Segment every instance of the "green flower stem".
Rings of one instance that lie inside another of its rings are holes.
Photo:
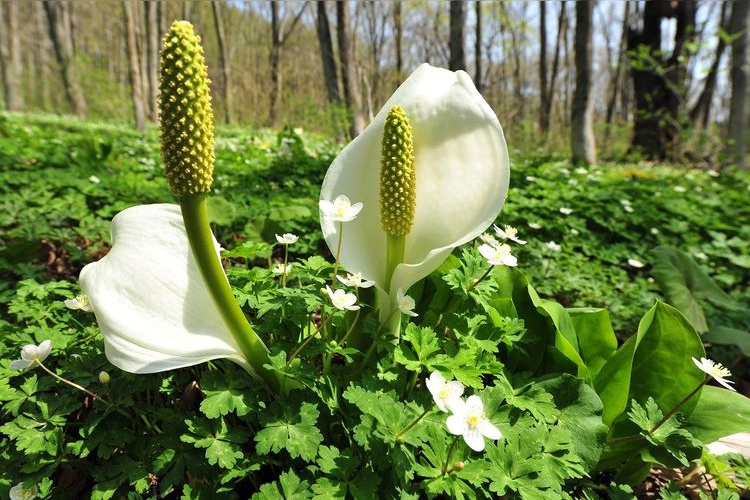
[[[431,405],[421,414],[412,422],[400,431],[398,433],[395,438],[395,442],[401,442],[401,437],[405,434],[418,424],[426,415],[432,411],[434,405]]]
[[[388,234],[387,239],[386,272],[384,286],[385,291],[390,294],[390,290],[393,273],[398,265],[404,262],[405,248],[405,236]],[[407,293],[405,289],[403,293]]]
[[[286,363],[287,368],[290,364],[309,343],[313,340],[316,335],[323,330],[326,324],[333,315],[328,315],[323,321],[319,327],[316,327],[315,331],[304,340],[295,350],[289,357]]]
[[[462,436],[456,436],[452,443],[451,443],[450,447],[446,456],[446,460],[443,466],[442,471],[442,475],[445,476],[448,472],[448,468],[452,455],[453,452],[458,441],[458,439]]]
[[[278,376],[273,372],[265,368],[263,364],[271,364],[268,349],[248,321],[237,303],[217,255],[209,225],[208,216],[204,194],[183,197],[180,201],[184,223],[192,252],[207,287],[219,312],[256,376],[262,379],[274,392],[279,392],[281,385]]]
[[[670,418],[692,398],[712,377],[706,377],[703,382],[698,385],[695,389],[684,398],[668,413],[656,424],[650,429],[649,434],[652,434]]]
[[[480,283],[493,271],[494,267],[494,266],[490,265],[490,266],[487,270],[480,278],[476,280],[467,287],[466,292],[467,294],[472,290]]]
[[[285,250],[284,262],[283,267],[284,265],[283,270],[281,278],[281,287],[284,288],[286,287],[286,282],[288,267],[287,269],[288,261],[288,249],[289,245],[285,244],[284,246]]]
[[[333,269],[332,278],[332,286],[335,288],[337,280],[337,274],[339,265],[339,261],[342,243],[343,237],[343,221],[339,221],[339,233],[338,231],[339,236]]]

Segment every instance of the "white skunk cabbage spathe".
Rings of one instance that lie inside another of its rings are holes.
[[[116,215],[111,226],[113,245],[109,253],[99,261],[86,265],[81,272],[79,283],[89,299],[104,337],[105,353],[111,364],[131,373],[153,373],[198,364],[215,358],[228,358],[243,366],[249,365],[221,316],[202,278],[189,245],[179,205],[154,204],[131,207]]]
[[[495,114],[479,93],[468,75],[462,71],[453,72],[423,64],[398,88],[363,133],[346,146],[330,166],[321,189],[321,200],[332,200],[341,195],[363,203],[363,209],[357,218],[342,225],[321,213],[321,225],[326,242],[335,256],[339,243],[339,229],[344,228],[338,261],[351,273],[359,273],[375,282],[379,290],[388,294],[390,305],[381,304],[388,312],[395,307],[396,292],[400,289],[404,292],[439,266],[454,248],[474,239],[493,223],[505,200],[509,179],[509,158],[502,128]],[[413,225],[406,236],[403,261],[395,267],[386,291],[386,273],[387,236],[380,224],[379,185],[383,131],[387,114],[393,106],[401,106],[408,117],[413,131],[414,165],[416,176],[416,203]]]

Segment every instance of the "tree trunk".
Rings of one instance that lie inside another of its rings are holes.
[[[710,109],[716,85],[718,73],[722,57],[726,47],[726,37],[722,36],[718,36],[717,44],[714,59],[705,80],[703,89],[697,101],[689,113],[690,121],[695,126],[700,126],[707,129],[710,119]],[[726,15],[729,2],[725,0],[722,3],[719,25],[719,29],[725,29],[730,33],[732,28],[728,28],[726,24]]]
[[[540,104],[539,125],[542,136],[542,138],[546,138],[550,123],[548,114],[550,109],[549,98],[549,93],[547,78],[547,40],[546,17],[546,0],[541,0],[539,3],[540,42],[539,63],[539,74]]]
[[[3,30],[0,34],[0,40],[2,75],[6,109],[10,111],[21,111],[24,106],[24,101],[21,87],[22,75],[20,41],[20,36],[18,26],[18,4],[14,2],[9,2],[0,6],[0,26]],[[5,6],[5,13],[1,7]]]
[[[129,0],[122,0],[123,19],[125,28],[127,56],[128,58],[128,72],[131,91],[136,129],[140,131],[145,130],[145,114],[143,96],[142,75],[141,75],[138,49],[135,28],[135,17],[132,10],[135,4]]]
[[[232,115],[231,90],[230,86],[231,78],[231,69],[228,57],[226,44],[225,40],[224,25],[220,10],[219,0],[212,0],[211,4],[217,38],[218,51],[219,55],[219,63],[221,78],[221,92],[224,123],[228,124],[232,124]]]
[[[350,133],[352,139],[357,136],[365,129],[365,123],[362,111],[362,103],[357,73],[349,21],[348,2],[344,1],[336,1],[337,21],[337,36],[344,97],[347,109],[350,114]]]
[[[464,43],[465,37],[466,14],[465,9],[465,0],[453,0],[449,2],[450,4],[450,11],[449,22],[450,26],[449,43],[449,68],[451,71],[462,70],[466,70],[466,63]]]
[[[328,101],[333,104],[338,104],[342,101],[339,89],[336,63],[325,1],[323,0],[317,0],[317,9],[316,28],[320,49],[321,59]]]
[[[576,83],[572,104],[571,123],[571,143],[574,163],[591,164],[595,162],[595,146],[592,122],[592,106],[591,91],[592,69],[592,32],[593,0],[579,0],[575,6],[576,15],[575,38],[575,61]]]
[[[482,77],[482,40],[483,36],[482,29],[482,9],[481,0],[475,0],[475,49],[474,53],[475,63],[475,73],[474,82],[476,87],[479,92],[483,92]]]
[[[394,12],[393,16],[394,20],[395,42],[396,62],[396,72],[397,80],[400,82],[403,69],[403,64],[402,41],[403,37],[402,14],[402,4],[401,0],[396,0],[394,3]]]
[[[634,128],[631,147],[650,159],[665,160],[675,160],[680,154],[679,133],[685,122],[683,105],[686,96],[687,56],[683,51],[688,38],[695,30],[695,0],[676,2],[668,0],[652,0],[644,3],[643,23],[641,31],[629,30],[628,39],[628,51],[633,54],[631,68],[636,106]],[[674,50],[668,59],[662,51],[662,21],[668,18],[677,18],[674,40]]]
[[[158,119],[158,86],[160,39],[159,16],[159,6],[160,2],[156,0],[145,0],[146,34],[145,52],[146,66],[146,76],[144,80],[144,85],[147,89],[147,104],[146,108],[150,121],[156,122]]]
[[[69,7],[68,2],[57,0],[44,0],[43,4],[47,18],[49,34],[60,71],[66,98],[74,115],[83,116],[87,115],[87,106],[85,97],[81,87],[80,80],[74,59],[72,35],[70,25],[67,11]]]
[[[622,76],[622,70],[625,60],[625,56],[627,48],[627,30],[629,25],[630,3],[625,2],[621,31],[621,35],[614,75],[612,81],[611,91],[607,105],[605,123],[606,121],[605,138],[605,143],[608,143],[609,135],[611,131],[611,126],[613,122],[615,108],[617,97],[620,92]]]
[[[554,95],[555,85],[559,69],[561,47],[563,46],[563,40],[567,38],[567,9],[564,0],[561,4],[560,13],[558,19],[557,36],[548,87],[546,91],[547,101],[545,102],[546,108],[541,111],[540,116],[544,122],[541,125],[541,129],[547,131],[542,140],[546,141],[550,125]]]
[[[280,70],[281,54],[283,45],[299,21],[307,5],[306,1],[300,10],[290,24],[288,29],[284,32],[279,12],[279,0],[270,0],[271,12],[271,29],[272,43],[269,58],[271,87],[268,119],[266,124],[273,127],[278,120],[281,96],[282,92],[282,82]]]
[[[735,0],[733,4],[729,30],[730,35],[737,37],[731,42],[732,52],[732,57],[730,75],[732,92],[730,109],[729,124],[730,152],[737,167],[743,169],[747,168],[746,159],[746,140],[748,116],[747,88],[748,82],[747,41],[748,15],[750,11],[750,0]]]

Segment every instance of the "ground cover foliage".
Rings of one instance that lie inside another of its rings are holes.
[[[141,135],[124,128],[59,118],[0,114],[0,330],[0,456],[7,473],[0,481],[0,495],[23,480],[44,498],[218,498],[418,498],[422,496],[558,498],[628,498],[652,462],[681,467],[701,458],[701,444],[719,437],[706,421],[721,421],[725,431],[741,431],[746,402],[710,385],[677,416],[657,426],[671,408],[704,378],[689,359],[710,339],[709,356],[732,369],[740,390],[745,390],[750,272],[750,174],[741,172],[710,173],[705,170],[644,164],[604,164],[583,169],[555,157],[513,154],[510,193],[497,223],[515,225],[528,244],[514,247],[520,271],[499,267],[477,287],[471,285],[488,267],[473,243],[461,248],[413,291],[420,315],[403,328],[401,343],[382,342],[380,358],[357,370],[358,352],[350,346],[314,340],[292,364],[286,361],[300,342],[300,325],[310,325],[327,300],[320,292],[332,273],[332,261],[320,234],[317,205],[321,180],[339,148],[331,141],[291,128],[276,132],[222,128],[217,135],[215,180],[209,208],[236,297],[272,347],[271,365],[310,390],[293,392],[285,401],[269,397],[236,365],[223,360],[156,375],[136,376],[113,368],[103,355],[101,335],[92,315],[62,304],[80,292],[75,281],[82,266],[102,256],[108,250],[110,218],[127,206],[172,200],[161,170],[156,130]],[[443,414],[434,409],[423,380],[434,371],[449,373],[482,399],[488,417],[504,436],[478,455],[446,433]],[[51,340],[53,349],[44,366],[107,400],[110,405],[61,383],[38,367],[25,372],[9,368],[22,346]],[[737,487],[726,473],[733,466],[746,478],[749,464],[738,457],[719,461],[703,458],[727,498]],[[301,236],[288,252],[294,267],[283,288],[273,268],[285,255],[273,236],[284,232]],[[333,313],[330,328],[343,333],[357,315]],[[627,382],[610,382],[627,371]]]

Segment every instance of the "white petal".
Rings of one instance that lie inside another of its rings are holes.
[[[108,255],[99,261],[88,265],[81,271],[80,284],[93,306],[98,323],[104,334],[105,354],[115,366],[132,373],[151,373],[198,364],[215,358],[229,358],[241,364],[246,362],[215,306],[193,257],[187,238],[179,206],[167,204],[134,206],[118,214],[112,221],[113,246]]]
[[[497,440],[501,438],[502,434],[500,430],[495,427],[492,423],[485,419],[479,423],[479,432],[485,437],[492,440]]]
[[[20,360],[16,360],[12,361],[9,365],[9,368],[15,370],[22,370],[27,368],[34,364],[34,361],[22,359],[18,359]]]
[[[463,434],[464,441],[471,449],[478,452],[483,451],[485,447],[484,438],[480,432],[476,430],[472,430],[474,431],[469,431]]]
[[[29,344],[24,346],[21,350],[21,359],[32,362],[39,356],[39,346],[33,344]]]
[[[51,340],[45,340],[40,343],[38,350],[38,357],[40,361],[44,361],[48,357],[51,352],[52,344]]]
[[[468,75],[464,71],[452,72],[423,64],[395,92],[365,131],[347,146],[333,162],[326,175],[321,190],[321,200],[329,200],[340,193],[346,193],[352,199],[363,201],[364,207],[358,218],[344,226],[340,262],[352,272],[361,272],[383,289],[386,269],[386,235],[380,227],[379,200],[379,179],[381,144],[385,117],[392,106],[398,105],[404,108],[410,120],[414,135],[416,182],[416,211],[412,230],[406,237],[404,262],[395,269],[389,290],[384,290],[392,298],[399,287],[405,290],[434,270],[454,248],[477,237],[493,222],[502,206],[508,189],[509,165],[506,143],[497,117],[475,88]],[[322,216],[321,224],[326,242],[334,253],[338,242],[339,224]]]
[[[467,430],[467,425],[466,421],[463,417],[463,415],[455,413],[446,418],[446,426],[449,432],[454,435],[463,435]]]

